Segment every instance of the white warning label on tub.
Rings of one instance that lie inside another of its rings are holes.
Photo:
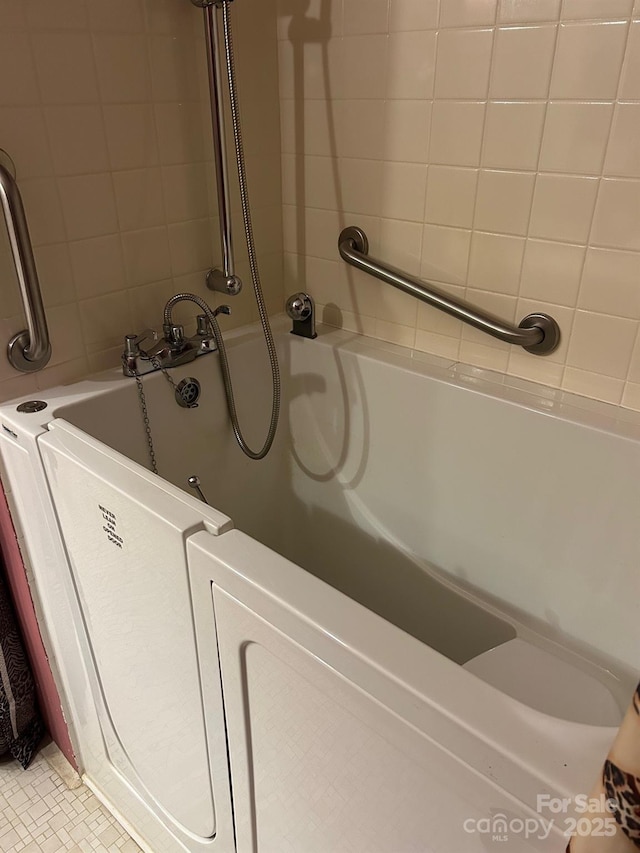
[[[122,550],[124,542],[122,538],[118,535],[117,528],[117,518],[115,514],[99,503],[98,505],[102,518],[102,529],[108,541]]]

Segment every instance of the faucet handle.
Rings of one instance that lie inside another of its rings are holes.
[[[163,332],[165,340],[171,345],[180,347],[184,345],[184,327],[180,324],[163,324]]]
[[[140,344],[149,337],[155,342],[158,338],[157,333],[151,329],[147,329],[138,334],[126,334],[124,340],[124,355],[134,357],[140,355]]]

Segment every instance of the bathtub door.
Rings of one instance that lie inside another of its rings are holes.
[[[537,818],[513,793],[533,801],[540,782],[517,761],[511,763],[437,706],[451,689],[446,679],[481,688],[461,705],[489,727],[500,706],[487,706],[485,685],[378,617],[235,529],[219,537],[197,532],[187,543],[197,621],[214,620],[223,685],[238,848],[239,853],[478,853],[493,842],[483,830],[497,813],[523,820]],[[511,853],[565,849],[554,830],[546,839],[512,835],[507,846]],[[417,692],[413,682],[431,686],[431,698]]]
[[[89,778],[130,820],[141,799],[180,843],[158,834],[149,815],[138,819],[136,827],[158,852],[210,849],[213,843],[225,853],[234,849],[220,682],[207,672],[208,710],[205,720],[186,559],[185,539],[194,531],[206,528],[216,535],[231,527],[231,521],[62,420],[53,422],[48,433],[38,440],[83,620],[90,657],[86,664],[93,674],[93,695],[104,740],[102,761],[99,755],[87,771]],[[122,790],[115,783],[115,776],[123,777],[136,794],[125,803],[117,802]],[[90,744],[89,751],[99,753],[98,745]]]

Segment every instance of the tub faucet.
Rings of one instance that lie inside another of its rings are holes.
[[[125,336],[122,358],[124,375],[131,377],[188,363],[200,356],[216,351],[217,345],[205,313],[197,316],[196,334],[190,337],[185,336],[183,325],[171,322],[163,324],[163,336],[152,330],[148,329],[139,334],[130,334]],[[214,316],[232,313],[228,305],[221,305],[213,311]]]

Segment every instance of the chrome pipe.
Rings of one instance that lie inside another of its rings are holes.
[[[228,295],[238,295],[243,284],[235,272],[235,265],[232,232],[231,211],[229,175],[225,149],[226,129],[222,81],[223,77],[219,55],[219,30],[215,4],[208,4],[203,7],[205,24],[205,38],[206,44],[213,139],[213,149],[216,177],[218,208],[220,224],[220,238],[223,260],[223,269],[211,269],[207,276],[207,284],[210,289],[222,292]]]
[[[27,329],[15,335],[8,344],[7,357],[12,366],[22,372],[32,372],[42,369],[51,358],[51,349],[47,324],[37,272],[25,213],[20,192],[12,173],[0,163],[0,201],[3,211],[27,325]]]
[[[434,307],[506,343],[521,346],[527,351],[537,355],[546,355],[554,351],[560,343],[560,330],[556,321],[545,313],[534,313],[526,316],[517,327],[478,308],[465,300],[456,299],[431,283],[413,277],[368,255],[368,240],[364,231],[352,225],[341,232],[338,243],[339,253],[343,260],[368,274],[405,292]]]

